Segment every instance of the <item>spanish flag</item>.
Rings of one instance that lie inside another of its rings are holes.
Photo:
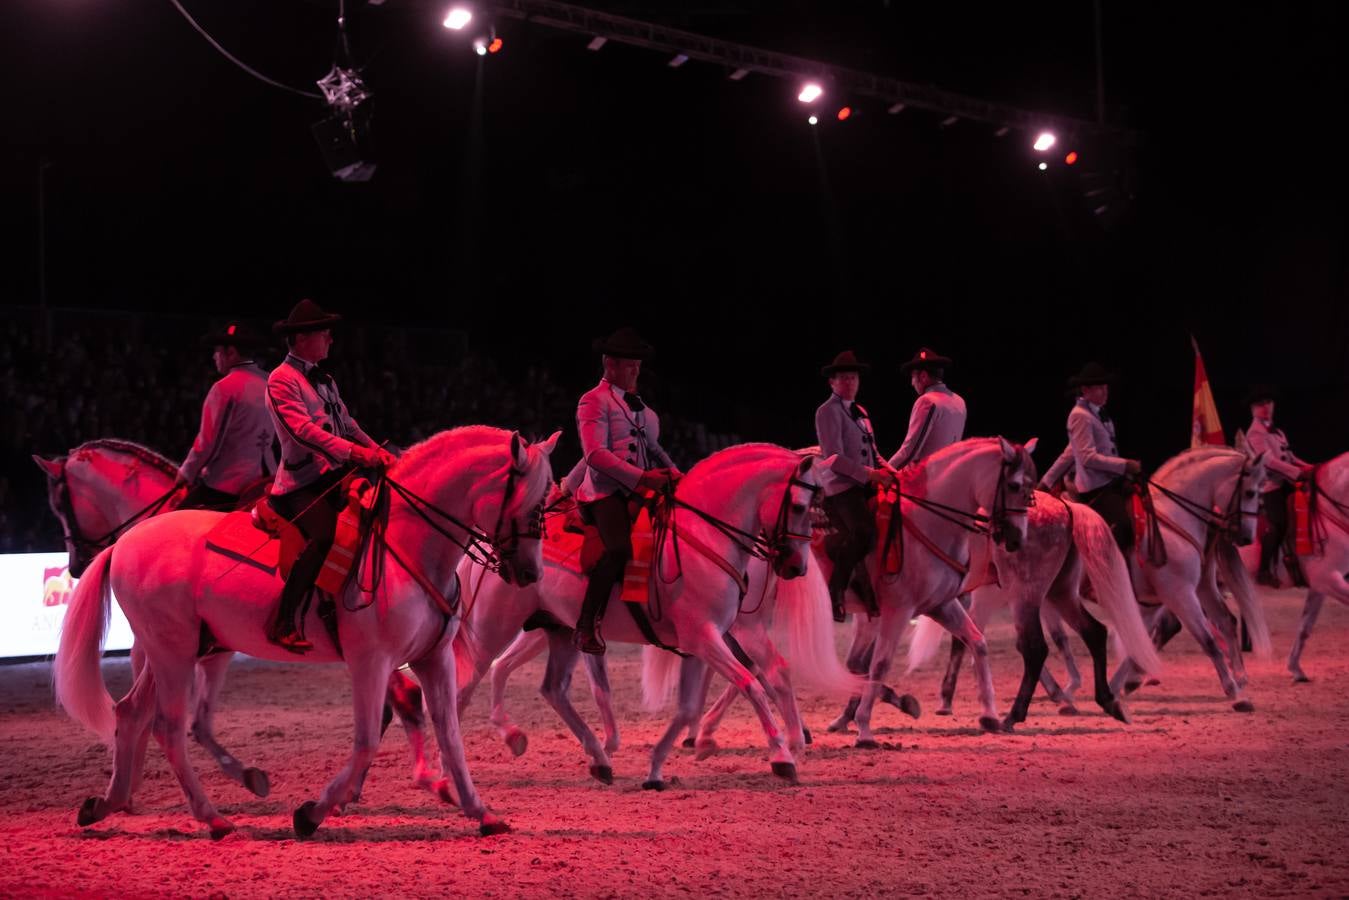
[[[1225,445],[1226,443],[1209,382],[1197,342],[1192,335],[1191,340],[1195,355],[1195,370],[1192,415],[1192,431],[1191,448],[1206,445]]]

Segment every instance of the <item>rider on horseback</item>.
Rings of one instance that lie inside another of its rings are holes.
[[[235,508],[242,493],[261,479],[271,477],[277,468],[275,433],[266,405],[267,374],[254,359],[253,354],[263,343],[260,337],[238,322],[231,322],[220,332],[206,335],[200,340],[203,346],[212,348],[214,366],[222,377],[209,390],[203,406],[200,428],[191,450],[179,468],[178,483],[190,487],[178,508],[228,511]]]
[[[826,553],[834,564],[829,586],[834,619],[839,622],[845,621],[844,601],[847,590],[851,585],[873,618],[880,614],[871,583],[865,572],[864,560],[875,544],[877,535],[874,515],[868,504],[874,485],[888,482],[892,475],[880,465],[869,415],[855,400],[860,384],[860,373],[871,368],[858,360],[852,351],[844,351],[820,371],[829,381],[833,395],[817,409],[815,419],[818,443],[823,456],[836,456],[831,475],[826,481],[823,505],[832,530],[825,542]],[[854,581],[853,574],[859,565],[863,566],[862,576]]]
[[[944,383],[945,371],[953,361],[926,347],[919,350],[912,359],[901,365],[901,372],[910,376],[910,383],[918,396],[913,405],[907,434],[899,449],[889,460],[889,465],[896,470],[922,461],[933,453],[963,439],[966,420],[966,406],[964,400]]]
[[[659,417],[635,392],[642,361],[654,354],[654,348],[639,337],[633,328],[621,328],[608,338],[595,340],[592,348],[602,355],[604,375],[599,384],[580,398],[577,414],[578,428],[586,472],[575,494],[583,520],[597,528],[605,550],[590,574],[574,636],[576,647],[589,654],[604,654],[605,646],[597,628],[614,587],[619,584],[630,556],[632,520],[628,499],[639,489],[663,491],[682,474],[659,442]]]
[[[1260,488],[1262,508],[1268,527],[1261,539],[1260,566],[1257,579],[1261,584],[1277,588],[1281,586],[1275,570],[1288,530],[1288,502],[1295,483],[1309,479],[1315,467],[1293,454],[1283,431],[1272,424],[1277,393],[1272,387],[1260,385],[1253,388],[1247,395],[1246,402],[1252,412],[1252,422],[1245,434],[1246,441],[1254,453],[1264,452],[1268,476]],[[1294,584],[1305,587],[1306,583],[1299,568],[1295,553],[1285,553],[1284,558],[1285,566]]]
[[[1129,502],[1132,491],[1132,480],[1141,474],[1141,464],[1137,460],[1120,457],[1116,448],[1114,423],[1104,407],[1108,401],[1110,386],[1117,377],[1093,361],[1068,380],[1068,389],[1078,396],[1067,420],[1069,445],[1041,482],[1042,489],[1048,489],[1050,477],[1058,478],[1070,457],[1074,472],[1074,484],[1080,502],[1090,506],[1106,520],[1122,552],[1127,556],[1134,543],[1134,528]]]
[[[295,617],[314,582],[332,544],[338,516],[346,499],[336,487],[353,467],[387,468],[396,458],[373,441],[351,417],[331,376],[317,367],[326,358],[332,344],[331,328],[342,316],[325,313],[313,300],[303,299],[293,309],[288,319],[276,323],[273,331],[286,337],[289,354],[267,379],[266,403],[282,448],[282,466],[277,470],[269,501],[274,509],[302,531],[306,543],[295,560],[283,590],[275,621],[269,630],[268,639],[297,654],[312,649]]]

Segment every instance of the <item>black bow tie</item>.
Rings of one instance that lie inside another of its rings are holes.
[[[638,395],[629,391],[625,391],[622,397],[632,412],[642,412],[646,407],[644,403]]]

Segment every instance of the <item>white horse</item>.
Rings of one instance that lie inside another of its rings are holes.
[[[462,810],[487,834],[508,830],[481,802],[467,770],[455,702],[457,683],[451,643],[458,624],[456,567],[469,546],[490,547],[503,580],[531,584],[543,569],[536,522],[551,478],[548,458],[559,435],[531,447],[516,434],[478,425],[446,431],[410,449],[387,476],[388,512],[381,536],[372,539],[353,578],[335,600],[340,650],[327,635],[314,606],[305,625],[316,646],[304,662],[346,662],[352,681],[355,733],[352,755],[318,798],[296,809],[292,822],[299,836],[312,834],[332,810],[349,801],[378,749],[381,705],[391,671],[406,661],[419,676],[434,721],[444,769],[451,774]],[[86,826],[129,805],[137,749],[150,722],[195,816],[218,839],[234,830],[206,795],[186,755],[186,721],[197,651],[204,627],[224,646],[262,658],[291,661],[295,658],[263,637],[281,582],[271,571],[209,551],[204,539],[222,517],[216,512],[182,511],[151,518],[98,556],[79,584],[68,610],[54,669],[58,699],[70,715],[114,746],[113,775],[105,797],[87,799],[77,821]],[[145,653],[146,664],[127,695],[114,708],[98,667],[112,589]]]
[[[1155,524],[1140,543],[1132,563],[1139,602],[1152,605],[1143,615],[1150,630],[1156,625],[1165,606],[1200,645],[1213,664],[1224,692],[1238,712],[1252,712],[1255,706],[1244,694],[1244,672],[1236,621],[1227,608],[1217,582],[1218,569],[1237,600],[1256,654],[1267,657],[1271,649],[1268,628],[1252,583],[1233,546],[1253,542],[1259,501],[1258,488],[1264,477],[1263,455],[1224,447],[1201,447],[1182,452],[1161,466],[1148,482],[1149,497],[1156,511]],[[1142,678],[1133,662],[1126,659],[1112,679],[1112,688],[1128,693],[1138,688]],[[1210,632],[1210,621],[1220,634],[1221,642]]]
[[[774,445],[745,444],[723,450],[698,463],[680,482],[668,509],[669,528],[658,534],[648,617],[658,641],[689,654],[684,665],[712,667],[746,693],[759,716],[767,740],[773,773],[793,781],[796,776],[795,760],[770,711],[765,691],[738,658],[725,636],[747,603],[745,569],[754,554],[769,556],[774,573],[785,579],[801,576],[809,566],[810,509],[824,462]],[[577,619],[587,578],[567,568],[546,564],[542,581],[530,589],[484,583],[454,646],[464,683],[483,675],[523,626],[541,627],[548,633],[549,659],[541,692],[582,744],[591,761],[590,775],[609,784],[613,776],[609,754],[572,706],[567,693],[577,654],[570,641],[570,626]],[[649,640],[634,618],[619,602],[611,603],[604,624],[606,640],[624,643],[648,644]],[[682,722],[696,714],[695,698],[681,696],[680,713],[655,748],[646,787],[662,788],[661,768]]]
[[[767,561],[752,557],[746,570],[746,597],[744,607],[728,634],[738,657],[760,682],[782,718],[790,749],[796,753],[812,740],[797,705],[793,676],[822,691],[847,694],[860,686],[838,660],[833,641],[827,586],[814,567],[798,578],[787,580],[776,577]],[[547,633],[541,628],[523,632],[490,666],[491,696],[490,724],[517,757],[529,746],[527,734],[513,721],[506,708],[506,688],[511,674],[548,647]],[[679,674],[678,657],[649,645],[643,648],[643,690],[646,707],[653,711],[664,707],[673,695]],[[604,728],[604,750],[611,755],[617,751],[620,740],[604,656],[584,655],[593,696]],[[691,724],[684,746],[697,749],[701,760],[718,750],[714,733],[727,709],[741,693],[734,684],[728,684],[713,708]],[[461,689],[461,716],[477,678],[477,669],[464,677],[465,687]],[[909,711],[917,718],[918,704],[913,697],[906,697]]]
[[[1093,586],[1096,599],[1107,612],[1124,649],[1139,668],[1150,673],[1160,672],[1160,661],[1140,613],[1130,581],[1129,569],[1104,519],[1089,507],[1037,491],[1029,514],[1026,540],[1015,554],[989,543],[997,581],[974,589],[969,613],[976,626],[982,627],[993,610],[1010,605],[1017,632],[1017,646],[1025,664],[1017,697],[1003,724],[1005,731],[1025,720],[1037,681],[1043,681],[1048,648],[1041,626],[1041,616],[1052,609],[1055,621],[1066,620],[1082,637],[1092,654],[1096,702],[1107,714],[1128,723],[1128,714],[1110,686],[1107,674],[1107,630],[1082,604],[1080,586],[1084,571]],[[909,647],[910,672],[925,663],[935,650],[940,636],[934,622],[920,619]],[[964,647],[953,639],[950,661],[942,686],[943,714],[949,714]],[[1059,698],[1067,701],[1064,712],[1075,713],[1070,693]]]
[[[34,455],[33,459],[46,476],[50,509],[61,524],[69,557],[68,568],[73,576],[81,576],[95,555],[143,520],[177,508],[187,488],[176,488],[177,466],[159,454],[136,443],[115,439],[98,439],[73,448],[66,456],[49,459]],[[270,793],[270,779],[264,770],[249,765],[219,743],[214,733],[214,715],[229,664],[235,658],[232,650],[218,649],[197,660],[194,708],[190,729],[191,736],[210,753],[226,776],[262,798]],[[420,687],[398,669],[391,675],[383,724],[396,712],[405,729],[413,753],[413,782],[449,802],[454,802],[447,783],[426,763],[424,725]],[[131,654],[133,678],[144,666],[144,653],[133,643]],[[134,764],[133,784],[139,783],[143,754]]]
[[[1295,684],[1311,681],[1299,664],[1307,642],[1327,597],[1349,605],[1349,582],[1345,579],[1349,570],[1349,452],[1338,456],[1316,468],[1312,482],[1314,500],[1312,523],[1313,553],[1299,554],[1298,559],[1308,584],[1308,588],[1299,628],[1292,645],[1287,665]]]
[[[870,722],[875,701],[888,689],[884,684],[900,638],[911,618],[926,613],[974,650],[982,712],[979,725],[988,731],[1000,731],[986,642],[958,600],[970,571],[980,571],[975,556],[986,533],[1012,553],[1019,549],[1027,535],[1027,515],[1035,480],[1035,467],[1026,448],[999,438],[978,438],[952,444],[900,473],[900,501],[895,514],[905,520],[900,527],[907,529],[902,570],[897,576],[884,576],[881,555],[887,550],[882,540],[866,560],[867,574],[876,586],[881,613],[875,644],[870,656],[867,682],[855,708],[859,747],[877,748]],[[865,613],[854,594],[846,602],[853,613]]]

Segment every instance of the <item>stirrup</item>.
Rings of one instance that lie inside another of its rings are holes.
[[[309,641],[299,632],[293,630],[284,634],[277,634],[270,631],[267,636],[268,641],[292,653],[303,654],[314,648],[313,643]]]
[[[599,633],[597,622],[587,632],[579,628],[573,632],[573,645],[581,652],[594,655],[604,655],[607,649],[607,645]]]

